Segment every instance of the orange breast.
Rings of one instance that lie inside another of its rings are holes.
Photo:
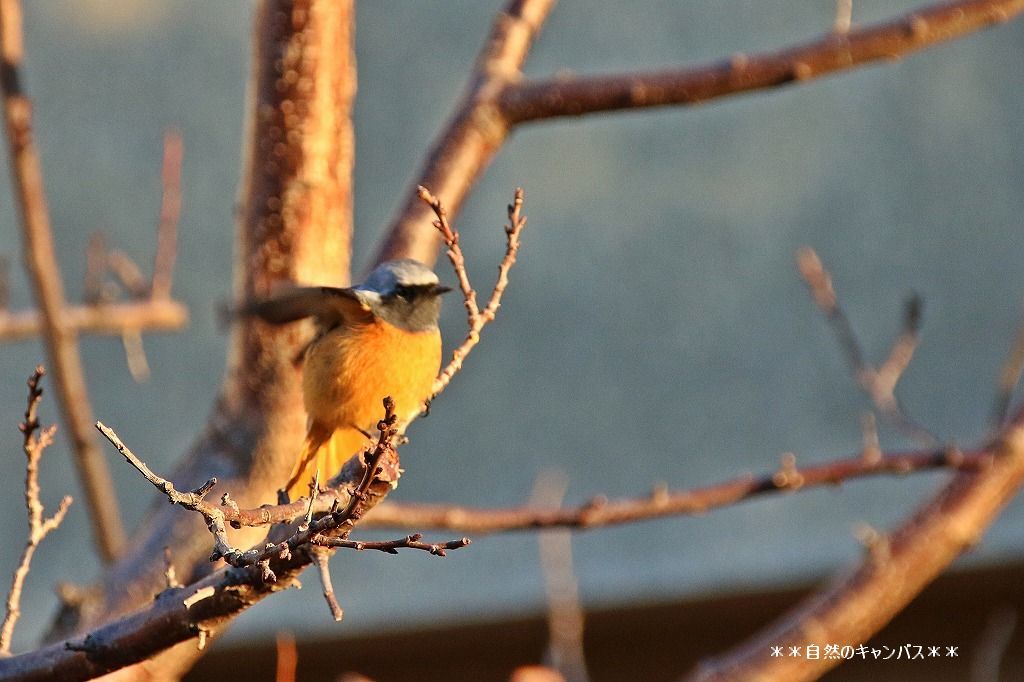
[[[376,318],[369,322],[340,327],[325,334],[312,345],[307,353],[303,374],[303,386],[305,407],[311,419],[329,429],[352,427],[369,432],[376,430],[376,423],[384,416],[383,397],[390,396],[396,401],[396,412],[401,422],[408,422],[422,410],[440,366],[441,354],[440,330],[421,332],[406,332]]]

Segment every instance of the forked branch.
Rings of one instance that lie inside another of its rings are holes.
[[[508,284],[508,272],[515,263],[520,243],[520,235],[526,224],[526,217],[520,214],[525,195],[521,187],[516,189],[513,203],[507,206],[508,222],[504,228],[506,236],[506,252],[498,268],[498,277],[485,308],[480,310],[477,300],[477,294],[470,283],[460,242],[460,233],[451,227],[443,203],[426,188],[421,186],[417,189],[419,198],[429,206],[436,216],[433,225],[440,233],[447,247],[447,254],[460,285],[467,314],[468,331],[464,341],[453,352],[451,361],[444,367],[434,383],[431,400],[437,397],[447,386],[453,377],[461,368],[465,359],[479,341],[481,329],[494,320],[501,303],[501,299]]]
[[[28,537],[19,562],[13,576],[6,604],[6,614],[0,629],[0,657],[10,655],[13,632],[20,614],[21,596],[35,550],[45,537],[62,523],[72,501],[71,496],[64,496],[52,516],[46,518],[44,508],[40,500],[40,487],[38,481],[38,464],[44,450],[52,443],[55,427],[41,428],[38,419],[38,406],[42,396],[41,380],[45,372],[42,366],[38,366],[28,381],[28,397],[24,420],[19,426],[23,436],[23,451],[26,457],[26,475],[24,495],[29,527]]]

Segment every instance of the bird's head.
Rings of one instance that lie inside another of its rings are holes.
[[[451,290],[440,284],[437,275],[429,268],[416,260],[404,259],[385,262],[374,268],[363,283],[355,286],[351,290],[361,303],[378,317],[391,324],[407,331],[428,331],[437,327],[441,306],[441,295]]]

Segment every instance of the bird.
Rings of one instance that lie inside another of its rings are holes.
[[[439,323],[442,295],[450,290],[429,267],[413,259],[385,261],[373,269],[363,283],[350,287],[296,286],[276,296],[242,306],[237,312],[275,324],[285,324],[312,316],[317,333],[304,352],[302,380],[303,400],[307,416],[306,436],[284,489],[292,501],[303,496],[317,472],[322,481],[336,474],[350,457],[367,445],[383,415],[383,399],[389,395],[393,400],[400,430],[428,407],[434,381],[440,368],[442,345]]]

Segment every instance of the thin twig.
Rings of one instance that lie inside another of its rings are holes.
[[[105,263],[107,268],[120,283],[131,298],[140,299],[144,298],[149,291],[150,287],[140,268],[128,254],[121,250],[115,248],[107,255]]]
[[[28,381],[28,398],[24,419],[19,428],[23,434],[23,451],[26,457],[25,503],[28,517],[29,533],[21,558],[13,576],[6,604],[6,614],[0,629],[0,656],[9,656],[11,652],[11,642],[15,626],[20,615],[21,594],[35,550],[45,537],[62,523],[72,501],[71,497],[65,496],[52,516],[47,519],[39,496],[38,465],[43,452],[52,442],[55,427],[40,430],[38,418],[38,406],[42,396],[41,380],[44,374],[43,366],[38,366]]]
[[[476,292],[471,285],[465,266],[465,260],[459,243],[460,237],[459,232],[451,228],[444,205],[424,187],[420,186],[417,194],[423,202],[430,206],[436,217],[433,224],[441,234],[448,249],[447,254],[457,277],[462,292],[467,313],[468,332],[463,342],[453,352],[451,361],[442,370],[434,383],[431,400],[437,397],[447,386],[453,377],[461,368],[465,359],[479,341],[481,329],[494,320],[501,303],[501,299],[508,284],[508,272],[515,262],[520,244],[520,236],[527,219],[520,214],[525,194],[521,188],[516,189],[513,203],[508,206],[508,223],[505,227],[506,239],[506,251],[498,269],[498,277],[486,306],[483,310],[479,310]]]
[[[87,244],[85,258],[85,269],[83,285],[83,299],[88,304],[96,304],[102,302],[104,298],[104,279],[107,269],[107,259],[106,238],[104,232],[96,231],[91,234]]]
[[[275,573],[269,568],[269,563],[274,557],[288,556],[299,547],[309,544],[311,536],[332,531],[346,533],[360,517],[371,486],[383,470],[381,464],[385,457],[397,458],[393,441],[399,436],[393,400],[389,397],[384,399],[385,417],[378,423],[379,435],[376,447],[370,452],[364,453],[364,463],[359,482],[351,492],[344,508],[336,507],[303,529],[298,529],[283,541],[243,551],[231,545],[227,536],[226,509],[230,509],[230,505],[215,505],[208,503],[204,499],[217,482],[215,478],[209,480],[197,490],[186,492],[178,491],[172,482],[156,474],[129,449],[112,429],[98,421],[95,426],[130,464],[173,503],[202,515],[214,539],[214,549],[209,560],[222,559],[230,565],[241,568],[259,565],[265,580],[276,581]],[[302,500],[299,508],[305,508],[308,504]]]
[[[149,379],[151,372],[144,346],[142,334],[138,329],[125,329],[121,336],[122,344],[129,372],[134,380],[141,383]]]
[[[935,447],[940,441],[925,428],[910,418],[902,408],[894,393],[895,387],[909,363],[917,346],[922,304],[920,298],[914,295],[906,303],[902,332],[894,344],[886,361],[877,369],[867,362],[851,324],[836,296],[830,275],[813,249],[805,247],[798,250],[796,254],[798,268],[815,302],[831,327],[855,379],[881,415],[905,433],[927,447]]]
[[[10,298],[10,271],[9,262],[5,256],[0,255],[0,312],[4,312],[9,308]]]
[[[398,554],[400,549],[411,549],[425,551],[432,555],[442,557],[446,556],[447,551],[463,548],[471,544],[471,540],[466,538],[438,543],[431,543],[421,542],[423,535],[416,533],[400,539],[385,541],[358,541],[344,538],[315,535],[310,539],[310,543],[324,547],[352,549],[359,551],[372,550],[392,554]]]
[[[150,294],[153,299],[169,299],[171,294],[174,267],[177,251],[177,232],[181,206],[181,171],[184,151],[181,132],[172,128],[165,132],[163,141],[162,182],[162,196],[160,213],[157,230],[157,241]]]
[[[990,419],[990,427],[994,430],[1001,428],[1005,422],[1015,389],[1019,382],[1024,366],[1024,320],[1018,326],[1015,339],[1001,369],[997,386],[997,390],[993,403]]]
[[[90,427],[93,419],[75,331],[65,321],[64,292],[51,229],[40,159],[33,139],[31,102],[21,86],[20,69],[22,58],[21,6],[18,0],[0,0],[0,53],[2,76],[0,80],[12,177],[16,191],[16,202],[20,210],[25,259],[40,312],[49,362],[54,375],[58,403],[69,431],[78,475],[84,490],[96,548],[102,560],[109,563],[120,553],[125,538],[115,491],[107,468]]]
[[[973,451],[941,450],[884,454],[877,459],[865,458],[862,452],[842,459],[796,467],[794,458],[776,470],[755,476],[746,475],[703,487],[673,491],[658,485],[649,495],[633,498],[609,499],[601,495],[581,505],[544,508],[537,508],[530,505],[504,508],[484,508],[437,504],[386,503],[376,507],[362,522],[364,528],[373,527],[432,529],[478,534],[538,528],[566,527],[589,529],[678,515],[701,515],[713,509],[732,505],[763,495],[840,484],[855,479],[884,474],[901,475],[938,469],[962,471],[983,471],[990,465],[992,456],[987,449]]]
[[[330,573],[329,560],[331,553],[322,547],[310,546],[306,550],[310,555],[312,562],[318,573],[323,596],[328,605],[332,617],[335,622],[340,622],[344,616],[344,612],[337,599]]]

